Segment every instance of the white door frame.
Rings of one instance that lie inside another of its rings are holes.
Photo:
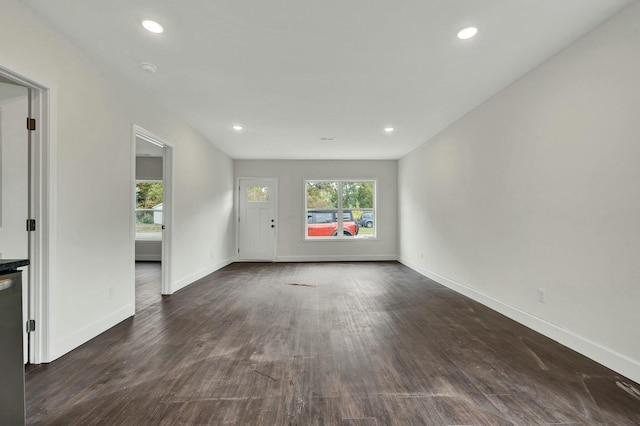
[[[35,364],[51,361],[55,357],[52,353],[53,331],[51,326],[52,308],[49,297],[55,290],[55,276],[56,254],[51,248],[57,246],[57,235],[55,226],[56,220],[57,167],[55,162],[57,142],[57,90],[54,85],[46,83],[12,67],[6,67],[0,64],[0,76],[30,89],[31,117],[36,119],[36,130],[31,133],[32,148],[31,157],[31,218],[36,220],[36,229],[30,236],[31,240],[30,251],[30,283],[22,283],[29,288],[29,317],[36,322],[36,329],[29,334],[30,344],[29,362]]]
[[[245,262],[250,262],[254,260],[240,259],[239,255],[240,245],[240,208],[240,188],[242,180],[262,180],[275,182],[276,188],[276,202],[274,206],[275,226],[276,224],[275,230],[273,254],[271,259],[261,259],[264,260],[269,260],[276,261],[278,251],[279,221],[278,215],[279,193],[279,181],[277,177],[236,177],[236,187],[235,196],[236,200],[235,204],[236,208],[236,261]]]
[[[135,218],[136,195],[135,193],[136,175],[136,139],[139,138],[163,147],[163,223],[164,227],[162,239],[161,272],[161,294],[166,295],[173,294],[173,284],[171,280],[171,273],[173,217],[173,190],[174,186],[173,171],[173,146],[161,138],[134,123],[132,135],[131,186],[130,227],[130,239],[131,275],[133,279],[131,295],[134,314],[135,315]]]

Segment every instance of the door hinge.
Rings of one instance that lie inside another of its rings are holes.
[[[28,320],[26,323],[26,331],[27,333],[34,332],[36,329],[36,324],[35,320]]]
[[[26,222],[26,228],[27,232],[31,232],[36,230],[36,220],[34,219],[27,219]]]
[[[27,116],[26,122],[27,126],[27,130],[34,131],[36,130],[36,119],[28,117]]]

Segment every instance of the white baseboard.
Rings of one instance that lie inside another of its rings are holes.
[[[179,280],[172,284],[171,289],[173,293],[214,272],[232,263],[236,260],[235,257],[230,257],[221,261],[206,268],[186,277]]]
[[[135,261],[161,261],[161,255],[136,255],[135,257]]]
[[[52,358],[46,362],[53,361],[85,343],[114,326],[135,314],[135,306],[131,305],[127,305],[112,313],[88,325],[79,331],[56,342],[51,349]]]
[[[385,255],[310,255],[288,256],[279,256],[276,258],[276,262],[308,262],[353,261],[397,261],[398,259],[397,255],[391,254]]]
[[[438,283],[470,298],[551,339],[605,366],[640,384],[640,362],[627,357],[575,333],[505,303],[465,285],[422,267],[400,256],[399,262]]]

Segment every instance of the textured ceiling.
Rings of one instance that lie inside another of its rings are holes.
[[[394,1],[346,0],[309,1],[305,0],[182,0],[21,0],[94,57],[168,107],[233,158],[324,159],[397,159],[426,141],[528,71],[632,2],[628,0],[409,0]],[[167,31],[157,36],[143,30],[138,23],[144,18],[158,20]],[[456,37],[458,30],[471,25],[480,28],[477,37],[463,42]],[[154,75],[139,69],[140,62],[151,62],[159,68]],[[245,130],[236,133],[230,126],[241,123]],[[389,125],[397,129],[390,135],[382,130]]]

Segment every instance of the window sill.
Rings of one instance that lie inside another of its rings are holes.
[[[337,242],[339,241],[344,242],[353,242],[374,241],[378,241],[378,237],[349,237],[345,238],[329,237],[315,237],[311,238],[306,238],[302,241],[307,242]]]

